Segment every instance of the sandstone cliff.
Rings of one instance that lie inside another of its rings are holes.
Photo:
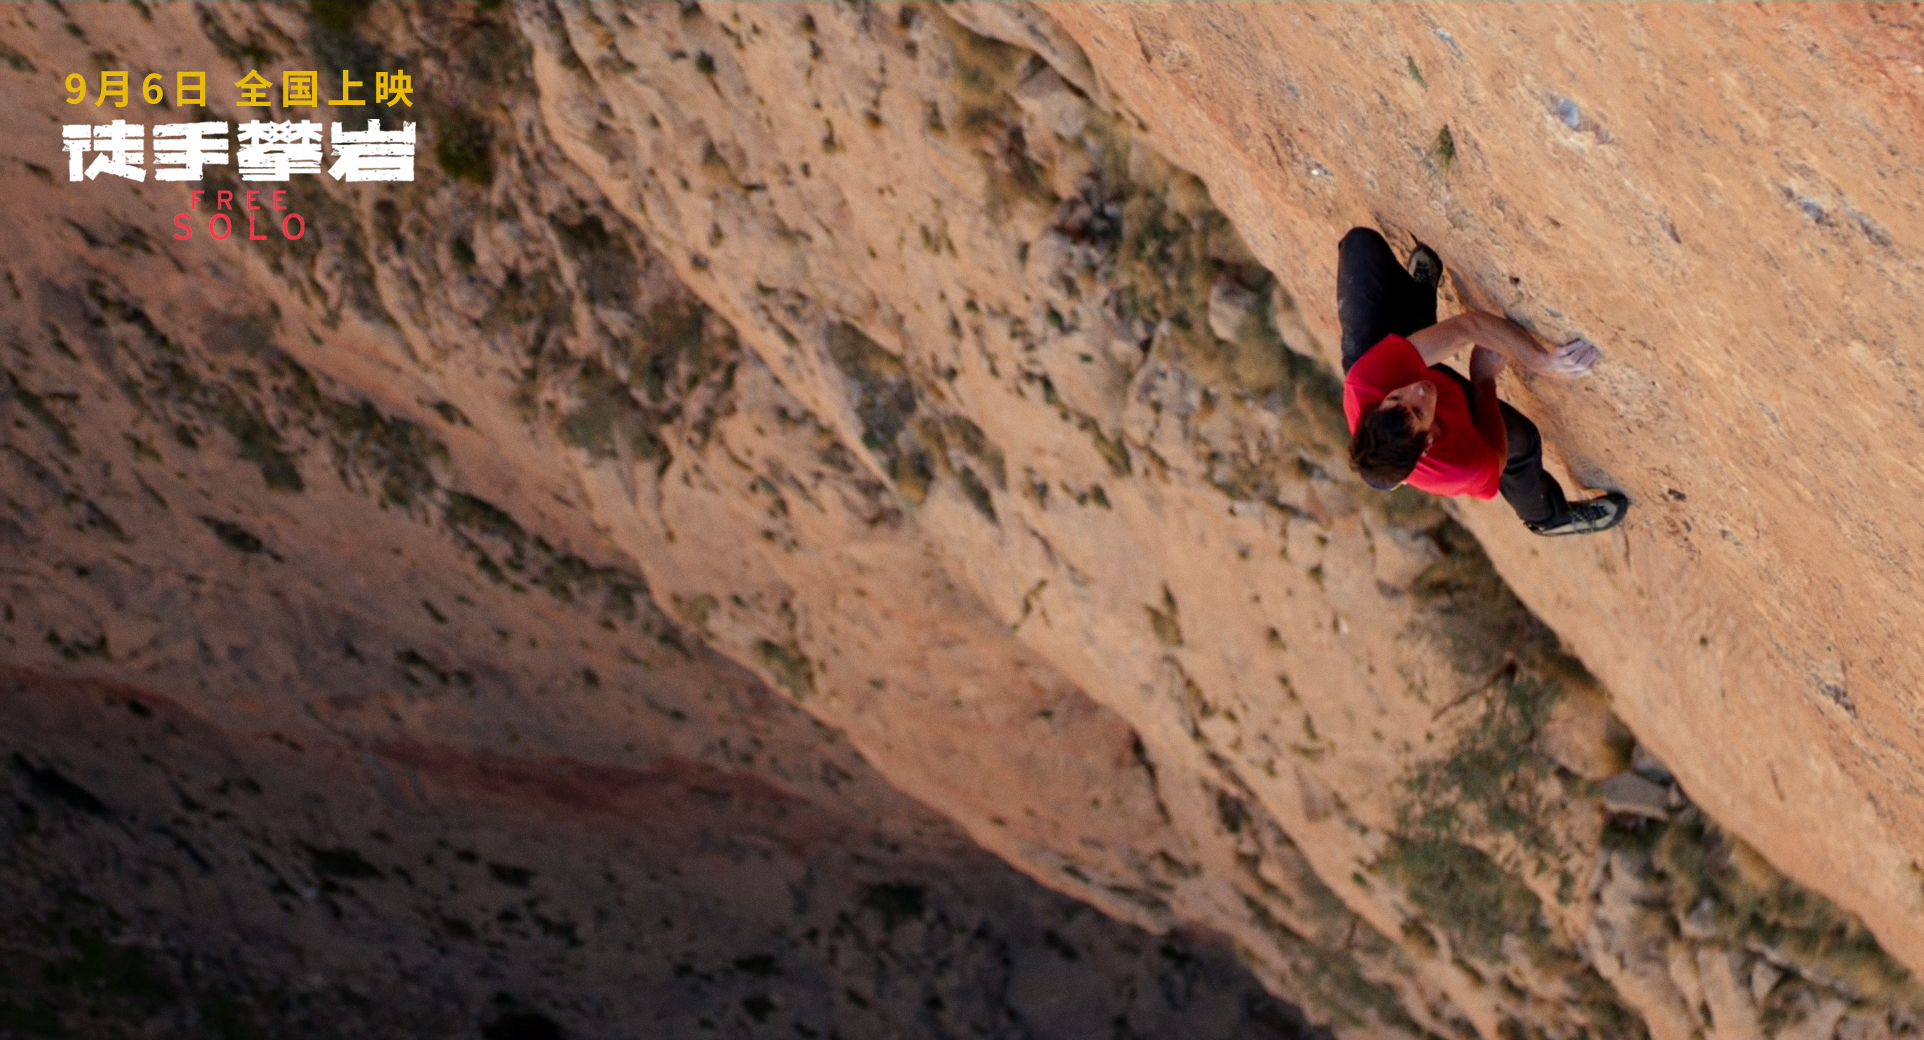
[[[1852,1036],[1911,1030],[1921,997],[1902,964],[1921,964],[1906,676],[1903,515],[1872,506],[1906,488],[1903,317],[1911,308],[1907,37],[1890,9],[1782,10],[603,6],[529,4],[497,10],[344,6],[9,12],[9,124],[8,523],[7,659],[26,688],[167,705],[194,726],[346,756],[359,783],[445,784],[443,820],[553,842],[548,822],[489,820],[500,784],[598,804],[596,820],[677,815],[622,791],[738,783],[927,841],[938,864],[970,855],[876,775],[1026,875],[1134,927],[1222,935],[1263,984],[1345,1035]],[[1533,542],[1501,509],[1368,493],[1345,474],[1331,369],[1333,242],[1349,224],[1374,222],[1441,250],[1458,300],[1604,344],[1607,361],[1582,385],[1510,384],[1587,481],[1629,489],[1639,510],[1613,537]],[[50,84],[68,67],[298,68],[313,63],[420,69],[424,155],[418,182],[385,188],[296,181],[312,239],[251,245],[162,240],[179,187],[60,181],[49,127],[70,117]],[[87,752],[22,746],[15,785],[47,795]],[[735,666],[768,684],[720,715],[691,710]],[[837,875],[894,934],[887,871]],[[1603,810],[1639,744],[1630,782],[1656,794],[1641,823]],[[977,1031],[1072,1035],[1037,1010]],[[335,839],[285,836],[325,875]],[[727,782],[662,772],[661,761],[699,761]],[[322,793],[338,773],[275,762]],[[1248,1004],[1222,1023],[1283,1021]]]

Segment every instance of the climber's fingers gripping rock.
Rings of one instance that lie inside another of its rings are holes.
[[[1587,375],[1601,356],[1600,348],[1586,339],[1580,337],[1547,352],[1538,370],[1546,374],[1567,378],[1577,378]]]

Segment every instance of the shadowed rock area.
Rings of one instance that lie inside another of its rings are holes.
[[[1905,432],[1901,320],[1915,299],[1901,73],[1908,9],[566,4],[329,3],[0,8],[0,217],[11,231],[0,290],[0,639],[10,800],[0,1026],[26,1034],[588,1036],[1294,1036],[1858,1040],[1918,1031],[1916,827],[1901,538],[1868,521],[1904,465],[1814,463]],[[1505,379],[1580,477],[1629,487],[1638,511],[1609,537],[1543,543],[1495,507],[1372,493],[1348,473],[1334,367],[1333,242],[1359,222],[1437,245],[1449,270],[1445,299],[1602,343],[1606,359],[1584,384]],[[414,181],[354,184],[302,173],[285,185],[305,236],[211,239],[206,194],[248,190],[231,164],[199,183],[66,178],[58,126],[181,121],[190,109],[64,103],[67,71],[208,69],[207,121],[254,119],[227,86],[247,74],[337,68],[364,84],[401,67],[415,102],[354,113],[420,128]],[[1853,339],[1769,318],[1791,298],[1842,315]],[[1793,365],[1782,327],[1851,361]]]
[[[621,766],[491,755],[400,742],[366,748],[224,732],[141,690],[9,672],[4,678],[7,848],[3,862],[6,949],[0,1031],[10,1036],[165,1037],[483,1036],[487,1040],[664,1036],[1309,1037],[1295,1011],[1259,990],[1221,944],[1190,935],[1149,936],[1033,885],[885,786],[857,757],[830,749],[818,779],[778,779],[783,758],[824,738],[806,719],[718,661],[703,696],[652,686],[664,711],[697,713],[706,741],[758,750],[693,759],[641,754]]]

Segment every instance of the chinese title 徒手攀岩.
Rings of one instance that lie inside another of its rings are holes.
[[[70,182],[92,181],[104,174],[144,183],[150,171],[159,182],[198,182],[204,180],[207,166],[234,166],[241,182],[287,182],[297,176],[326,176],[347,183],[413,181],[417,123],[403,120],[398,129],[383,129],[380,118],[367,119],[364,129],[351,129],[348,123],[289,118],[245,121],[232,128],[227,121],[207,118],[205,72],[176,72],[170,104],[165,78],[157,72],[143,77],[139,97],[148,104],[198,109],[202,119],[148,127],[119,118],[103,124],[66,124],[61,129]],[[363,108],[369,104],[365,82],[343,69],[336,97],[323,99],[320,74],[310,71],[282,72],[278,103],[269,98],[275,84],[253,69],[234,85],[237,109],[279,109],[284,118],[301,108]],[[250,238],[265,238],[255,231],[253,210],[284,210],[282,190],[190,192],[189,208],[198,212],[203,195],[213,194],[207,224],[209,235],[224,240],[234,231],[227,209],[246,214]],[[104,70],[94,84],[78,72],[65,77],[68,105],[113,106],[122,109],[132,103],[131,73]],[[405,71],[374,73],[373,105],[413,108],[414,83]],[[295,240],[305,233],[305,221],[295,213],[278,218],[283,236]],[[175,217],[176,239],[192,238],[192,218],[185,211]],[[266,203],[258,198],[260,191],[270,191]],[[227,135],[235,131],[238,148]]]

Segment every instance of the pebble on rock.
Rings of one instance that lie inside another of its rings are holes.
[[[1656,820],[1667,820],[1670,814],[1667,803],[1667,790],[1634,771],[1626,771],[1604,781],[1599,787],[1606,810],[1612,814],[1634,815]]]

